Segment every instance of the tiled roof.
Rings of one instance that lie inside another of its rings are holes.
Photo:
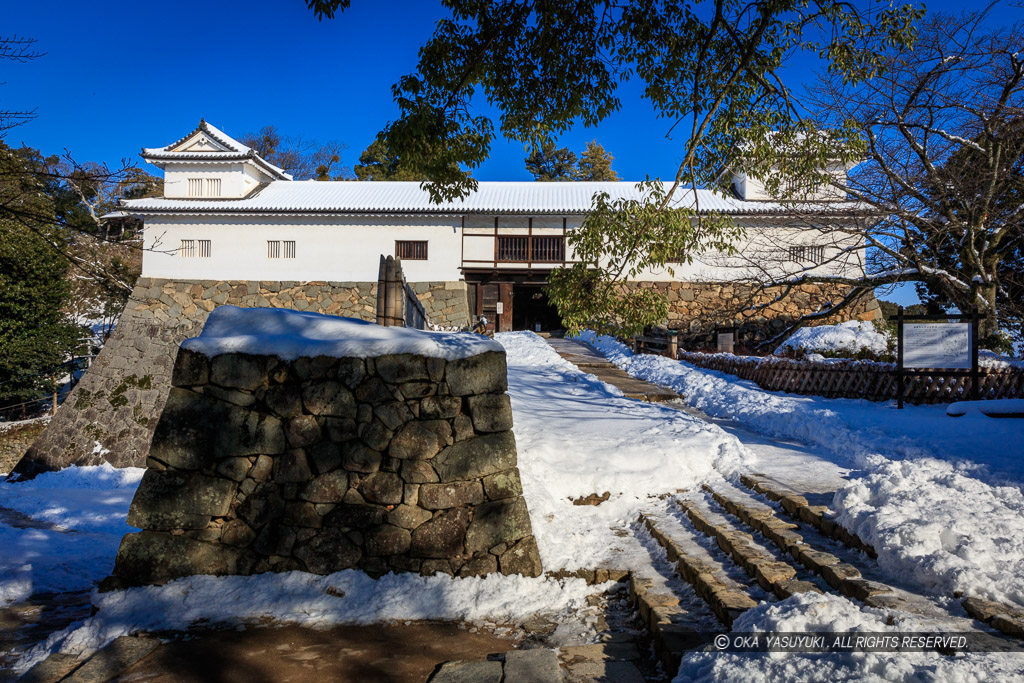
[[[164,147],[158,148],[142,148],[141,156],[149,161],[222,161],[251,160],[270,172],[271,176],[290,181],[292,177],[282,169],[268,162],[257,154],[254,150],[229,136],[221,130],[201,119],[197,128],[178,140]],[[211,151],[189,152],[174,151],[174,149],[199,132],[204,132],[211,138],[225,147],[228,151]]]
[[[641,199],[642,193],[635,182],[480,182],[477,190],[464,199],[436,204],[431,202],[428,192],[417,182],[365,181],[276,181],[268,184],[263,190],[241,199],[170,199],[158,198],[130,200],[123,203],[128,210],[141,213],[211,213],[416,214],[551,214],[560,215],[583,214],[591,210],[593,194],[606,191],[611,198]],[[690,190],[677,190],[675,206],[695,206],[699,211],[735,214],[790,214],[794,211],[777,202],[741,200],[708,190],[699,189],[695,194]],[[861,206],[852,202],[821,202],[805,207],[807,211],[832,214],[856,212]]]

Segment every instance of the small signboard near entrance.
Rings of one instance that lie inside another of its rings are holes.
[[[929,324],[903,324],[903,367],[911,368],[972,369],[971,347],[971,326],[970,322],[942,323],[937,322]]]
[[[726,332],[720,332],[717,333],[717,351],[721,353],[734,353],[734,334],[732,331]]]
[[[901,305],[897,315],[897,406],[902,410],[907,376],[926,375],[935,377],[965,375],[970,377],[970,398],[976,401],[979,397],[978,334],[979,316],[976,308],[969,314],[905,315]],[[922,321],[908,324],[907,320]]]

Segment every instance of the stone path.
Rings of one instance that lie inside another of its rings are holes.
[[[600,681],[664,683],[667,679],[650,657],[650,642],[635,618],[635,603],[631,604],[625,582],[619,582],[605,595],[593,595],[571,620],[556,623],[538,615],[521,624],[473,624],[421,621],[315,629],[289,625],[250,626],[233,628],[201,627],[182,632],[143,633],[122,637],[85,659],[55,653],[18,679],[27,683],[102,683],[109,680],[185,683],[213,680],[243,683],[282,681],[388,681],[407,683],[477,681],[549,683],[586,683]],[[9,670],[0,670],[0,681],[16,680]],[[88,594],[83,594],[85,613],[76,615],[81,619],[88,615]],[[35,642],[45,639],[45,633],[36,633]],[[595,582],[607,580],[608,576],[593,576]],[[56,631],[67,623],[53,625]]]
[[[608,361],[592,346],[582,341],[552,337],[545,340],[559,355],[577,366],[584,372],[594,375],[599,379],[620,389],[627,398],[656,402],[671,401],[680,398],[677,393],[669,389],[634,378]]]

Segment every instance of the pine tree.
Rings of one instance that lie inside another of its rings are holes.
[[[586,149],[579,161],[576,179],[582,181],[617,181],[621,178],[611,167],[614,157],[603,148],[604,147],[594,140],[587,143]]]
[[[385,142],[378,138],[360,155],[359,162],[354,169],[356,176],[359,180],[412,181],[428,179],[423,173],[403,165],[399,159],[390,155]]]
[[[567,148],[555,148],[554,143],[546,143],[532,152],[525,160],[526,169],[533,175],[536,181],[570,181],[576,179],[577,171],[576,167],[577,159],[576,154]]]

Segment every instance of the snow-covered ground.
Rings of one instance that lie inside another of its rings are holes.
[[[710,415],[731,420],[763,434],[811,445],[816,453],[853,472],[854,479],[838,490],[832,505],[842,523],[877,548],[880,565],[937,596],[959,593],[1024,605],[1024,464],[1018,444],[1024,443],[1024,420],[991,418],[975,413],[956,418],[945,415],[945,406],[908,406],[900,412],[894,404],[844,399],[830,399],[764,391],[754,383],[657,356],[636,356],[613,338],[584,336],[631,375],[678,390],[690,405]]]
[[[930,652],[756,653],[722,653],[712,651],[691,653],[684,657],[674,683],[743,681],[747,683],[842,681],[857,681],[881,683],[897,681],[916,682],[931,681],[946,683],[1020,680],[1024,669],[1024,653],[972,653],[953,657]],[[932,626],[906,613],[899,614],[894,622],[894,612],[861,607],[851,601],[829,594],[804,593],[774,604],[763,604],[744,613],[732,626],[735,632],[780,633],[822,633],[829,634],[853,632],[869,635],[901,634],[933,631]]]
[[[635,521],[640,510],[656,504],[659,495],[693,487],[701,481],[753,465],[754,457],[735,438],[712,424],[668,407],[623,398],[621,391],[577,369],[532,332],[515,332],[495,335],[508,353],[509,380],[521,477],[544,565],[547,569],[590,567],[630,568],[646,553],[633,538],[613,533]],[[610,492],[609,500],[598,506],[574,506],[570,499]]]
[[[628,568],[650,563],[650,553],[628,529],[641,509],[666,505],[659,497],[749,464],[749,453],[732,437],[715,426],[680,411],[623,398],[620,391],[585,374],[559,356],[535,334],[498,335],[508,354],[510,388],[523,486],[545,568]],[[407,619],[520,620],[537,612],[569,618],[586,605],[586,595],[602,590],[577,579],[560,580],[497,576],[454,580],[447,577],[389,576],[375,582],[359,572],[349,571],[323,577],[296,572],[245,577],[190,577],[164,585],[93,595],[98,614],[55,635],[20,661],[21,670],[53,651],[84,653],[134,630],[181,629],[198,620],[233,623],[270,619],[313,626]],[[120,471],[107,468],[72,468],[22,484],[5,484],[0,491],[6,504],[38,520],[46,520],[75,531],[68,532],[0,527],[12,542],[0,547],[0,560],[6,568],[27,565],[29,545],[38,559],[24,569],[25,582],[11,581],[10,599],[21,599],[31,591],[84,589],[109,574],[125,524],[125,514],[141,470]],[[611,497],[599,506],[574,506],[571,499],[608,491]],[[89,532],[90,546],[67,540]],[[72,582],[70,567],[79,572]]]
[[[137,468],[116,469],[107,464],[94,467],[72,467],[59,472],[45,473],[31,481],[16,484],[0,482],[0,607],[26,598],[35,593],[88,590],[98,581],[109,575],[122,536],[132,530],[125,522],[129,505],[144,470]]]
[[[508,352],[509,384],[523,486],[545,568],[605,567],[644,570],[658,561],[632,527],[639,511],[665,509],[660,496],[740,472],[778,467],[804,470],[807,477],[829,485],[844,484],[834,505],[853,528],[878,547],[882,568],[947,599],[957,590],[1023,604],[1024,500],[1018,487],[992,484],[1024,481],[1024,468],[999,455],[1022,438],[1020,420],[995,420],[981,415],[947,418],[940,408],[910,408],[900,414],[888,405],[772,394],[734,378],[656,357],[636,356],[608,340],[597,341],[606,354],[633,374],[681,390],[691,405],[719,419],[712,422],[670,407],[625,399],[618,390],[578,370],[532,333],[510,333],[496,337]],[[458,619],[477,622],[520,621],[537,612],[571,619],[601,587],[587,587],[583,581],[495,576],[465,579],[393,574],[375,582],[357,571],[325,576],[294,573],[239,577],[190,577],[164,585],[92,595],[97,614],[54,635],[18,662],[20,671],[54,651],[85,653],[134,630],[184,629],[194,622],[248,623],[267,619],[315,627],[407,619]],[[0,504],[58,529],[19,528],[0,519],[0,590],[7,600],[24,598],[30,592],[85,589],[109,573],[125,524],[125,513],[141,472],[104,467],[68,469],[21,484],[0,484]],[[685,657],[677,680],[1010,680],[1024,672],[1024,656],[1000,654],[949,658],[932,654],[745,654],[693,653]],[[834,596],[803,595],[749,610],[735,626],[736,630],[892,631],[925,628],[907,613],[873,610]],[[600,506],[575,506],[571,499],[607,492],[611,495]]]

